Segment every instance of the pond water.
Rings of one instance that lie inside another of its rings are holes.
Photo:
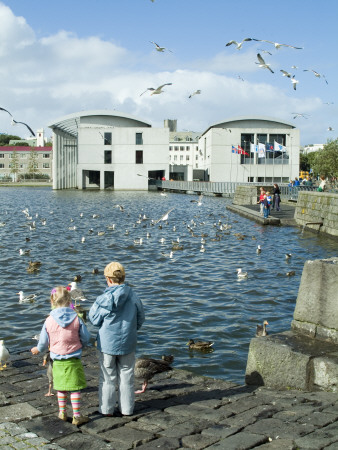
[[[103,267],[112,260],[120,261],[126,268],[126,279],[142,300],[145,308],[146,320],[140,332],[137,354],[159,358],[163,354],[173,354],[175,358],[174,366],[192,371],[198,374],[243,383],[249,344],[258,323],[268,320],[270,334],[290,329],[303,266],[306,260],[337,256],[337,241],[295,228],[262,226],[227,211],[226,207],[230,199],[205,196],[200,206],[194,201],[198,196],[169,193],[164,197],[157,192],[71,191],[55,191],[47,188],[0,188],[2,208],[0,214],[0,250],[1,338],[12,353],[34,346],[33,336],[39,333],[49,309],[49,292],[55,285],[71,283],[75,275],[83,276],[80,285],[88,299],[88,308],[105,288]],[[214,341],[214,351],[208,354],[188,350],[187,340],[196,339]],[[38,298],[31,304],[19,304],[17,293],[22,290],[25,295],[36,293]],[[39,273],[30,274],[26,271],[29,260],[42,262]],[[173,252],[173,258],[169,257],[173,241],[179,238],[181,249]],[[151,219],[157,220],[172,208],[167,221],[151,225]],[[238,280],[236,268],[241,268],[248,273],[248,279]],[[30,256],[19,256],[19,248],[30,249]],[[23,211],[27,207],[33,219],[27,219]],[[232,227],[219,232],[219,223]],[[205,240],[205,252],[200,252],[202,236]],[[35,220],[36,229],[31,231],[28,223]],[[95,328],[87,324],[94,341]],[[133,243],[138,238],[144,238],[141,245]],[[262,253],[256,254],[257,245],[261,245]],[[294,271],[296,276],[285,276],[288,271]],[[284,253],[291,253],[292,257],[286,261]],[[99,268],[99,275],[92,274],[94,268]],[[244,235],[244,239],[238,239],[237,233]],[[222,238],[214,241],[217,232]],[[123,205],[123,212],[115,205]],[[115,229],[107,228],[115,223]],[[140,216],[149,219],[139,220]],[[194,230],[189,232],[188,225]]]

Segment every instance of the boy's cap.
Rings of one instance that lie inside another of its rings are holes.
[[[117,276],[113,274],[117,271],[119,271],[124,277],[125,275],[125,270],[123,266],[120,263],[116,262],[111,262],[105,267],[104,272],[104,276],[108,277],[112,277]]]

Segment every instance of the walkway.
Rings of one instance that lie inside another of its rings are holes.
[[[283,204],[280,211],[271,211],[271,215],[268,219],[264,219],[260,214],[259,209],[259,205],[247,205],[243,206],[237,205],[231,205],[227,206],[227,209],[240,215],[255,221],[263,225],[290,226],[297,226],[296,222],[294,219],[295,207],[295,203],[288,202]]]
[[[146,450],[162,448],[166,450],[183,448],[198,449],[254,449],[280,450],[289,449],[338,450],[338,393],[269,390],[265,387],[239,386],[230,382],[197,376],[187,371],[175,370],[154,379],[146,393],[138,396],[134,414],[130,417],[104,417],[97,413],[98,405],[98,365],[94,349],[86,349],[83,358],[88,386],[83,395],[83,412],[90,416],[90,422],[78,428],[57,418],[57,397],[46,397],[48,382],[45,369],[41,366],[42,356],[33,356],[28,351],[12,357],[12,365],[0,373],[0,447],[6,449],[34,448],[39,449],[105,449],[128,450],[136,447],[140,450]],[[137,387],[141,386],[141,381],[137,379]]]

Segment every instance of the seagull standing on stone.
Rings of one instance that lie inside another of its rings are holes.
[[[172,51],[164,47],[159,46],[156,42],[152,41],[149,42],[155,45],[155,49],[159,52],[164,52],[165,50],[169,50],[168,51],[173,53]]]
[[[259,53],[257,54],[257,58],[259,62],[257,62],[255,63],[259,65],[259,67],[268,69],[271,73],[275,73],[274,72],[270,67],[270,64],[267,64]]]
[[[8,349],[5,347],[4,342],[3,340],[0,340],[0,370],[2,370],[7,367],[7,363],[10,359],[10,355]]]
[[[244,39],[240,42],[238,42],[234,40],[229,41],[226,45],[227,46],[229,46],[233,44],[236,45],[236,49],[239,50],[241,49],[244,42],[248,41],[252,41],[254,39],[250,38],[246,38]]]
[[[172,83],[166,83],[156,88],[148,88],[141,94],[139,95],[142,96],[145,92],[150,91],[154,91],[149,95],[154,95],[161,94],[163,91],[163,87],[168,85],[172,85]]]

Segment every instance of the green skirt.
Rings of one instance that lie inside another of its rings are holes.
[[[58,391],[77,391],[83,389],[87,386],[84,371],[81,360],[77,358],[72,358],[64,360],[53,360],[53,388]]]

